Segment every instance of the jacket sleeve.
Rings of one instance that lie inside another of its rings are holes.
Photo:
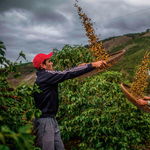
[[[54,84],[62,82],[68,79],[71,79],[79,76],[93,70],[92,64],[88,64],[83,66],[71,68],[64,71],[53,71],[45,70],[45,71],[40,78],[45,82],[47,82],[49,84]]]

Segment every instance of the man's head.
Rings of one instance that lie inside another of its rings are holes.
[[[48,54],[46,54],[40,53],[35,56],[33,60],[33,64],[35,68],[39,69],[40,68],[48,70],[53,70],[53,63],[49,61],[51,60],[49,59],[53,54],[53,52],[52,52]]]

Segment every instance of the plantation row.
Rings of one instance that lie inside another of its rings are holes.
[[[57,119],[61,132],[61,136],[65,145],[65,148],[69,150],[74,150],[78,149],[83,150],[112,150],[139,149],[139,146],[143,147],[147,147],[147,144],[150,138],[150,123],[149,114],[141,111],[127,101],[121,90],[120,83],[122,82],[130,84],[128,80],[123,80],[121,73],[113,71],[105,71],[105,72],[87,78],[68,80],[59,84],[59,100],[60,104]],[[32,126],[33,117],[39,117],[41,113],[40,110],[37,110],[34,105],[33,94],[35,90],[39,92],[38,87],[33,90],[33,85],[28,85],[24,84],[20,85],[14,89],[10,87],[7,81],[7,77],[10,72],[15,72],[18,77],[17,67],[14,63],[10,63],[4,56],[5,48],[4,43],[0,42],[0,62],[8,65],[7,70],[0,70],[0,137],[0,150],[29,150],[40,149],[36,147],[35,133]],[[90,53],[86,48],[79,45],[72,47],[66,44],[61,51],[54,49],[53,52],[54,53],[51,61],[54,63],[54,69],[58,70],[62,70],[73,67],[84,62],[90,63],[93,59]],[[22,52],[20,56],[24,56]]]

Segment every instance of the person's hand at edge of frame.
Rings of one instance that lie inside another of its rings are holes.
[[[150,100],[150,97],[146,96],[145,96],[141,99],[146,100]]]
[[[141,99],[137,99],[137,101],[136,101],[138,105],[148,105],[148,102],[145,100]]]

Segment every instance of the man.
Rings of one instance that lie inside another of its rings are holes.
[[[35,118],[33,122],[34,128],[37,134],[38,140],[38,146],[43,150],[64,150],[64,146],[62,140],[61,141],[60,131],[57,122],[55,118],[59,106],[58,93],[58,83],[65,81],[65,80],[74,78],[93,70],[93,68],[102,68],[106,66],[107,65],[106,61],[99,61],[88,64],[85,64],[85,63],[73,68],[65,70],[66,71],[54,71],[53,68],[53,64],[50,60],[51,55],[52,56],[53,52],[49,53],[48,55],[41,53],[37,55],[36,55],[34,59],[33,58],[33,63],[35,67],[37,70],[35,84],[37,84],[38,85],[41,92],[40,93],[36,92],[34,93],[34,97],[36,108],[40,109],[42,111],[42,115],[38,118],[37,119]]]
[[[144,96],[143,99],[138,99],[137,102],[139,105],[146,105],[150,106],[150,97],[146,96]]]

